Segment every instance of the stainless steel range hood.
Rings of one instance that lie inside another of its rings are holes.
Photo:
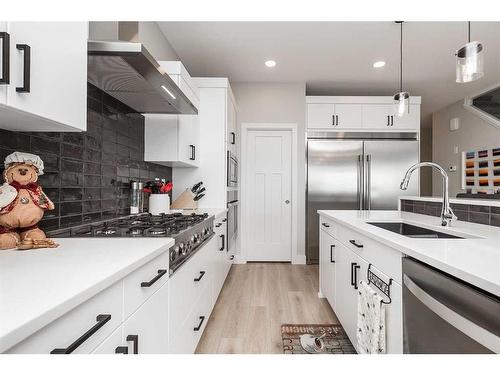
[[[198,114],[197,109],[171,78],[163,70],[158,63],[145,48],[141,43],[118,41],[88,41],[88,82],[89,82],[140,113],[173,114]]]

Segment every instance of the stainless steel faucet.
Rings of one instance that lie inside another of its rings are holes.
[[[443,201],[441,213],[441,226],[451,226],[452,220],[456,220],[457,218],[454,214],[450,206],[449,201],[448,176],[445,170],[439,165],[435,163],[431,162],[422,162],[414,165],[409,168],[406,173],[400,185],[401,190],[407,190],[411,175],[416,169],[427,166],[427,167],[431,167],[439,171],[443,178]]]

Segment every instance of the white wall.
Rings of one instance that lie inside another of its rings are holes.
[[[298,212],[297,225],[297,254],[305,263],[305,153],[305,123],[306,119],[305,90],[305,84],[301,83],[230,83],[238,106],[237,123],[241,130],[241,123],[296,123],[298,127],[297,140],[298,144],[297,161],[298,168],[297,181]]]
[[[463,100],[450,105],[438,111],[433,114],[433,161],[441,165],[446,169],[452,165],[456,165],[458,168],[457,172],[448,172],[450,180],[450,196],[454,197],[459,192],[463,192],[461,189],[461,152],[468,151],[478,150],[486,148],[500,147],[500,129],[495,127],[486,121],[463,108]],[[441,178],[437,174],[433,174],[433,196],[442,196]],[[456,131],[449,131],[449,123],[451,119],[457,117],[460,119],[460,129]],[[454,154],[454,146],[458,146],[458,153]]]

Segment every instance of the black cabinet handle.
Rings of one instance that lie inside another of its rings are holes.
[[[333,258],[333,250],[335,247],[335,245],[331,245],[330,248],[330,261],[331,263],[335,263],[335,260]]]
[[[394,116],[391,116],[391,125],[389,126],[393,126],[394,124]]]
[[[223,218],[225,219],[222,219],[222,222],[227,222],[227,218]]]
[[[365,247],[361,244],[359,244],[355,241],[357,240],[349,240],[349,242],[358,248],[362,248]]]
[[[16,91],[22,93],[30,93],[30,67],[31,53],[31,49],[29,45],[25,44],[16,44],[16,48],[24,53],[23,72],[23,87],[16,87]]]
[[[331,226],[330,225],[326,223],[322,223],[323,226],[327,228]]]
[[[357,276],[357,270],[360,269],[360,266],[356,264],[354,266],[354,285],[353,285],[356,290],[358,289],[357,283],[358,285]]]
[[[205,316],[201,316],[199,317],[200,321],[198,326],[194,328],[194,331],[198,331],[200,330],[203,323],[205,319]]]
[[[355,267],[356,263],[351,263],[351,280],[350,282],[351,286],[354,286],[354,265]]]
[[[222,240],[222,247],[218,250],[223,251],[225,248],[225,235],[220,235],[220,237]]]
[[[126,346],[118,346],[115,350],[115,354],[128,354],[128,347]]]
[[[66,348],[58,348],[51,351],[50,354],[70,354],[75,350],[94,334],[101,328],[109,321],[111,320],[111,314],[101,314],[96,317],[97,323],[81,336]]]
[[[147,282],[141,282],[140,286],[143,287],[150,287],[163,276],[167,273],[167,270],[161,269],[159,271],[158,269],[158,274],[154,278]]]
[[[231,132],[231,138],[232,136],[231,143],[232,144],[234,145],[236,143],[235,138],[235,132]]]
[[[336,126],[340,125],[339,124],[338,115],[336,115]]]
[[[189,159],[191,160],[195,160],[196,158],[196,146],[194,145],[189,145],[189,146],[191,149],[191,157]]]
[[[194,279],[195,282],[198,282],[202,279],[206,272],[204,271],[200,271],[200,275],[199,277]]]
[[[6,32],[0,32],[0,38],[2,41],[2,64],[1,73],[0,84],[10,84],[10,35]]]
[[[335,126],[335,115],[332,115],[332,126]]]
[[[390,126],[390,117],[391,116],[387,115],[387,125],[385,126]]]
[[[221,227],[222,224],[220,223],[218,223],[214,226],[217,228]]]
[[[126,337],[126,341],[134,343],[133,344],[133,354],[138,354],[138,335],[129,335]]]

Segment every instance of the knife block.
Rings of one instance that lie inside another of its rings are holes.
[[[195,194],[194,194],[189,190],[191,189],[186,189],[176,200],[172,202],[171,207],[171,209],[188,209],[193,210],[198,208],[198,202],[194,200]]]

